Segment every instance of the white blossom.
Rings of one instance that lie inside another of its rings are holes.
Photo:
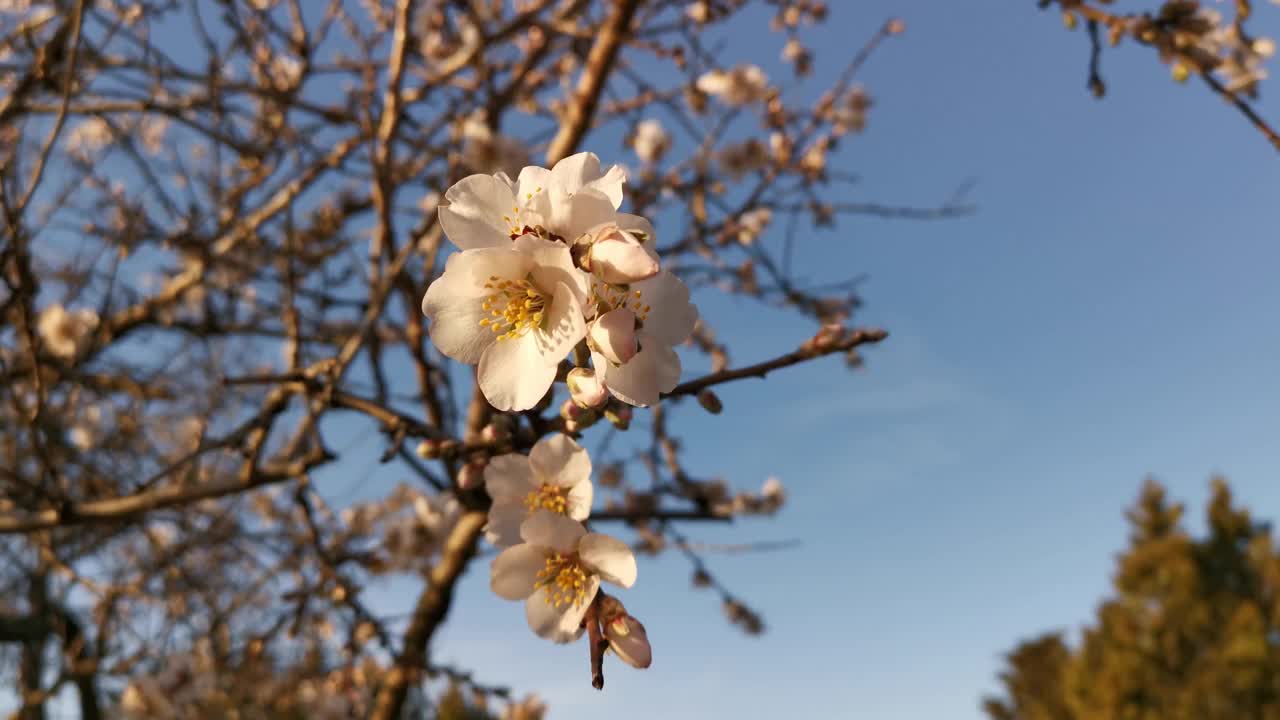
[[[696,82],[696,87],[704,93],[715,96],[728,106],[739,106],[763,101],[767,98],[769,90],[767,75],[757,66],[752,64],[741,64],[727,71],[716,69],[703,74]]]
[[[751,245],[758,238],[771,222],[772,218],[772,211],[766,207],[759,207],[742,213],[734,223],[737,240],[743,245]]]
[[[590,480],[591,464],[587,451],[566,435],[557,433],[539,440],[527,455],[507,454],[493,457],[484,471],[485,489],[493,500],[485,530],[487,540],[502,548],[520,543],[521,524],[536,511],[548,511],[580,521],[589,517],[593,496],[593,487]]]
[[[582,620],[603,580],[628,589],[635,583],[637,571],[635,556],[625,542],[608,536],[588,532],[574,519],[541,509],[522,524],[520,533],[524,543],[507,548],[492,563],[490,585],[494,593],[507,600],[525,600],[527,623],[538,636],[560,643],[572,642],[583,633]]]
[[[632,146],[637,156],[646,163],[654,163],[660,160],[670,148],[671,140],[669,135],[657,119],[646,119],[637,124],[632,141]]]
[[[622,186],[626,175],[617,165],[602,174],[598,158],[593,153],[579,153],[559,162],[550,170],[535,166],[525,167],[514,182],[505,174],[490,175],[478,174],[464,178],[448,190],[439,211],[441,225],[451,241],[461,249],[507,246],[513,238],[526,234],[537,234],[548,238],[571,242],[589,229],[613,220],[622,199]]]
[[[661,393],[668,392],[678,384],[681,372],[681,362],[673,347],[687,341],[698,319],[697,309],[689,301],[688,287],[670,272],[663,270],[652,278],[635,283],[623,290],[597,283],[594,299],[599,311],[587,336],[595,371],[613,396],[631,405],[646,406],[656,403]]]
[[[430,319],[430,338],[443,354],[463,363],[478,364],[478,382],[488,401],[498,410],[515,411],[532,408],[547,392],[555,378],[557,365],[586,333],[583,311],[588,291],[587,276],[573,265],[568,246],[531,235],[522,235],[502,246],[483,246],[449,256],[443,275],[432,283],[423,299],[422,310]]]
[[[38,334],[47,350],[54,355],[64,359],[74,358],[81,344],[98,326],[98,316],[92,309],[83,309],[69,313],[61,304],[55,304],[44,309],[40,314],[37,321]]]

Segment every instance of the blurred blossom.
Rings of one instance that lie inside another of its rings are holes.
[[[59,303],[48,307],[40,313],[37,322],[38,333],[46,349],[54,355],[64,359],[74,358],[81,344],[98,326],[98,314],[90,309],[81,309],[70,313]]]
[[[637,124],[632,143],[633,148],[640,159],[646,163],[652,164],[660,160],[670,148],[670,137],[659,121],[655,119],[646,119]]]
[[[724,104],[731,106],[739,106],[764,101],[769,95],[768,77],[757,65],[744,64],[735,67],[728,71],[712,70],[702,75],[696,82],[696,88],[704,93],[717,97]]]

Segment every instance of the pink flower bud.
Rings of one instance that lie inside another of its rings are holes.
[[[619,658],[629,665],[643,670],[651,665],[652,657],[651,647],[643,624],[632,616],[623,613],[604,625],[604,633],[610,644],[610,647]]]
[[[591,250],[591,270],[595,276],[606,283],[627,284],[649,278],[657,274],[659,270],[659,262],[643,245],[633,241],[628,241],[622,233],[617,233],[618,236],[596,241]]]
[[[633,411],[632,406],[621,403],[614,403],[606,407],[604,414],[605,418],[619,430],[627,430],[633,415]]]
[[[607,389],[594,371],[586,368],[575,368],[568,373],[567,384],[571,394],[572,401],[581,408],[597,408],[607,400],[608,394]]]
[[[701,391],[697,394],[697,399],[700,405],[711,414],[717,415],[721,413],[723,408],[722,403],[716,394],[708,388]]]
[[[605,313],[593,322],[589,331],[589,338],[598,350],[611,362],[618,364],[626,363],[639,351],[635,332],[636,316],[631,310],[624,308],[617,308]]]

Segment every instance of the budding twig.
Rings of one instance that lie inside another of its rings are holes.
[[[826,346],[804,347],[774,359],[749,366],[712,373],[678,385],[663,397],[675,397],[695,394],[708,387],[748,377],[763,378],[771,371],[787,367],[820,357],[850,350],[860,345],[877,343],[888,337],[888,331],[873,328],[853,330],[843,339]]]
[[[602,690],[604,685],[603,668],[603,654],[609,643],[603,636],[600,626],[600,615],[599,606],[605,593],[597,593],[587,611],[584,620],[589,641],[590,659],[592,678],[592,686],[598,690]]]

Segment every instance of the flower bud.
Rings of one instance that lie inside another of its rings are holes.
[[[605,417],[619,430],[627,430],[633,415],[633,408],[629,405],[616,403],[607,407],[604,412]]]
[[[440,442],[433,440],[427,439],[420,442],[416,449],[416,453],[420,458],[429,460],[440,458]]]
[[[636,317],[632,311],[626,308],[616,308],[605,313],[593,322],[589,331],[589,337],[592,343],[609,361],[619,365],[628,362],[638,351],[638,344],[635,331]]]
[[[721,401],[715,393],[709,389],[704,389],[697,394],[697,399],[700,405],[711,414],[716,415],[721,414],[723,407]]]
[[[571,397],[561,405],[559,414],[564,421],[566,431],[575,433],[592,426],[600,417],[596,410],[580,407]]]
[[[596,408],[603,404],[608,398],[607,389],[595,372],[587,368],[575,368],[569,372],[566,381],[571,394],[572,401],[580,408]]]
[[[657,274],[659,270],[659,263],[642,245],[629,243],[621,240],[610,239],[596,244],[592,253],[593,273],[607,283],[626,284],[649,278]]]
[[[511,434],[508,428],[497,423],[489,423],[481,430],[481,439],[486,442],[491,443],[499,443],[510,439]]]
[[[589,243],[589,251],[586,257],[586,269],[603,282],[615,284],[627,284],[652,277],[660,270],[657,256],[643,242],[649,240],[651,233],[636,229],[632,230],[624,229],[611,222],[591,231],[577,242]]]
[[[622,614],[605,624],[604,633],[613,651],[621,660],[635,668],[644,669],[651,665],[652,653],[645,629],[642,623],[630,615]]]

